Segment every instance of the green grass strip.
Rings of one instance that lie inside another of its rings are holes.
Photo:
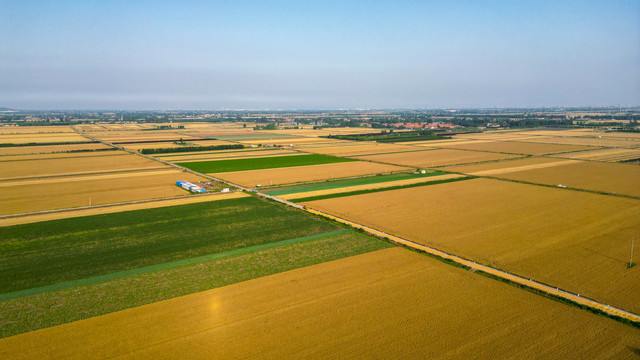
[[[63,289],[117,279],[128,276],[163,270],[212,260],[247,253],[290,244],[318,239],[351,232],[354,230],[348,229],[342,229],[334,231],[307,236],[240,248],[227,251],[170,262],[148,266],[122,271],[81,279],[49,285],[7,293],[0,295],[0,301],[8,300],[31,295]]]
[[[341,180],[333,180],[319,183],[307,184],[295,186],[279,188],[271,190],[263,191],[266,193],[274,196],[321,190],[332,189],[344,187],[381,183],[386,182],[433,176],[446,174],[446,172],[436,171],[435,172],[426,174],[404,173],[393,174],[372,176]]]
[[[309,154],[307,155],[298,155],[235,159],[207,161],[175,163],[182,166],[201,173],[215,173],[264,169],[324,164],[355,161],[357,160],[317,154]]]
[[[294,199],[289,199],[290,201],[299,202],[297,203],[336,198],[363,194],[394,190],[401,189],[424,186],[453,182],[467,180],[471,179],[476,178],[474,175],[465,177],[449,179],[426,182],[421,183],[404,185],[394,186],[383,188],[362,190],[347,192],[314,196],[309,197],[305,197]]]

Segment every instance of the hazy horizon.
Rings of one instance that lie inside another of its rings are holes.
[[[0,107],[29,110],[197,110],[249,109],[258,110],[296,110],[573,107],[586,106],[638,106],[640,96],[640,1],[489,2],[462,2],[370,1],[274,2],[242,1],[233,3],[188,1],[172,4],[147,1],[137,2],[58,1],[54,2],[0,1],[5,20],[0,25]]]

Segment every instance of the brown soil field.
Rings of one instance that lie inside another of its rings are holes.
[[[409,168],[404,167],[374,163],[362,161],[349,162],[326,164],[303,166],[280,168],[219,173],[213,175],[219,178],[248,187],[252,187],[258,184],[264,186],[286,184],[311,181],[332,179],[363,175],[385,173],[406,170]]]
[[[481,142],[461,144],[433,145],[436,146],[445,146],[450,149],[459,149],[494,152],[533,155],[539,155],[555,153],[570,152],[594,149],[594,147],[586,146],[565,145],[555,144],[548,144],[528,142],[502,141],[496,141],[494,142]]]
[[[74,132],[72,128],[67,126],[26,126],[22,127],[16,126],[10,126],[6,127],[2,126],[0,129],[0,135],[20,134],[53,133],[72,133]]]
[[[355,157],[359,159],[422,168],[428,168],[449,165],[480,162],[494,160],[498,160],[519,157],[515,155],[502,154],[461,150],[447,149],[434,149],[436,150],[415,151],[411,152],[377,155],[361,156]]]
[[[10,179],[51,176],[58,175],[79,174],[97,172],[105,172],[156,168],[165,167],[167,166],[158,162],[134,155],[128,154],[124,155],[54,159],[30,160],[7,162],[0,168],[0,179]]]
[[[29,146],[13,147],[0,147],[0,156],[5,155],[32,154],[55,153],[61,153],[70,151],[91,150],[111,148],[112,147],[99,143],[91,143],[89,144],[56,145]]]
[[[115,358],[158,359],[179,358],[202,359],[334,359],[501,358],[506,356],[523,359],[635,358],[640,344],[638,330],[439,262],[403,249],[391,248],[303,268],[84,320],[6,338],[0,340],[0,356],[13,359],[98,359]]]
[[[355,144],[350,144],[343,146],[336,146],[314,147],[304,148],[304,152],[310,152],[314,153],[338,156],[353,156],[367,154],[376,154],[394,152],[418,150],[421,149],[416,147],[403,145],[387,144],[364,142],[359,142]]]
[[[172,206],[213,201],[231,199],[250,196],[241,192],[233,192],[231,193],[219,193],[211,195],[197,196],[185,196],[180,198],[174,199],[152,201],[141,203],[119,205],[86,209],[80,209],[54,213],[40,214],[0,219],[0,227],[45,221],[69,218],[88,216],[128,211]]]
[[[46,183],[34,183],[30,181],[14,182],[0,188],[0,201],[3,205],[0,209],[0,215],[12,214],[46,210],[88,206],[90,201],[92,205],[97,205],[184,195],[189,195],[186,191],[176,186],[175,182],[179,180],[198,181],[203,179],[194,175],[177,170],[171,170],[160,172],[145,172],[112,174],[94,178],[81,177],[82,181],[68,181],[74,178],[63,177],[45,180],[52,180]]]
[[[115,150],[111,151],[91,152],[62,153],[37,154],[25,155],[10,155],[0,156],[0,162],[8,162],[22,160],[31,160],[54,159],[69,158],[92,157],[97,158],[99,157],[108,156],[127,155],[128,153],[124,151]]]
[[[640,201],[632,199],[487,179],[475,179],[466,181],[403,189],[309,202],[310,207],[422,244],[578,294],[636,313],[640,313],[640,266],[627,269],[632,236],[638,237]]]
[[[276,196],[283,199],[292,199],[315,196],[340,193],[363,190],[376,189],[398,186],[408,185],[457,178],[462,177],[465,175],[451,174],[423,177],[411,179],[392,181],[386,182],[352,186],[330,189],[305,192],[280,195]]]
[[[640,149],[612,148],[607,149],[603,149],[588,151],[555,155],[557,157],[576,159],[589,160],[612,162],[622,161],[627,160],[640,158]]]
[[[553,167],[540,168],[494,175],[501,178],[557,186],[555,185],[561,184],[568,187],[587,190],[640,197],[640,166],[629,164],[597,162],[586,162],[575,160],[576,162]]]
[[[71,142],[85,142],[90,140],[82,136],[77,134],[67,133],[44,133],[42,134],[29,134],[7,135],[0,135],[0,144],[8,143],[13,144],[38,143],[48,143]]]

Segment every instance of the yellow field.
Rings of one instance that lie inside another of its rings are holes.
[[[505,159],[519,157],[516,155],[503,154],[460,150],[446,149],[436,149],[434,150],[416,151],[410,152],[387,154],[377,155],[361,156],[355,157],[364,160],[374,161],[421,168],[428,168],[449,165],[480,162],[484,161]]]
[[[566,160],[557,158],[547,157],[528,157],[530,158],[498,161],[479,164],[446,166],[439,170],[470,174],[480,174],[484,173],[489,174],[489,171],[495,171],[495,173],[503,173],[517,171],[531,167],[536,168],[540,166],[555,166],[556,163],[565,163]]]
[[[158,141],[173,141],[182,138],[186,141],[193,140],[204,140],[204,139],[191,136],[170,131],[152,132],[154,131],[146,131],[142,132],[121,132],[91,133],[92,136],[104,141],[112,143],[129,142]]]
[[[127,152],[116,150],[111,151],[91,152],[62,153],[37,154],[25,155],[12,155],[0,156],[0,162],[8,162],[22,160],[31,160],[54,159],[73,158],[88,157],[92,157],[96,158],[106,156],[111,156],[126,155]]]
[[[0,201],[3,205],[0,209],[0,215],[84,206],[104,204],[185,195],[189,193],[175,185],[177,180],[198,181],[203,179],[194,175],[177,170],[165,170],[163,171],[144,171],[133,173],[121,172],[123,173],[89,176],[61,177],[23,181],[0,182]]]
[[[634,358],[640,343],[638,330],[465,271],[403,249],[393,248],[303,268],[89,319],[6,338],[0,340],[0,356],[13,359],[95,359],[118,358],[155,359],[178,358],[203,359],[340,359],[501,358],[505,356],[522,359]]]
[[[145,143],[141,143],[123,144],[122,147],[132,150],[146,149],[151,148],[177,148],[182,146],[177,144],[172,141],[169,142]],[[186,146],[202,146],[225,145],[234,144],[226,141],[214,140],[199,140],[197,141],[189,141]]]
[[[81,142],[90,141],[90,140],[80,135],[72,133],[46,133],[42,134],[34,133],[27,133],[29,134],[7,135],[0,135],[0,144],[7,143],[15,144],[36,143],[48,143],[71,142]]]
[[[575,160],[575,162],[553,167],[540,168],[514,172],[503,173],[495,176],[503,178],[556,186],[560,184],[568,187],[603,192],[640,197],[640,166],[628,164],[596,162],[586,162]]]
[[[97,172],[105,172],[144,169],[167,167],[164,164],[134,155],[127,154],[125,155],[105,156],[70,158],[54,159],[29,160],[5,162],[0,169],[0,179],[9,179],[39,177],[59,175],[79,174]]]
[[[111,148],[109,146],[99,143],[91,143],[89,144],[59,145],[26,146],[16,147],[0,147],[0,156],[5,155],[30,154],[55,153],[61,153],[67,151],[90,150]]]
[[[598,300],[636,313],[640,312],[640,266],[626,270],[632,237],[638,237],[640,201],[631,199],[487,179],[476,179],[457,182],[403,189],[309,202],[310,207],[332,214],[441,250]]]
[[[640,158],[640,149],[612,148],[604,149],[580,152],[555,155],[559,157],[575,159],[590,160],[612,162],[622,161],[627,160]]]
[[[213,174],[216,177],[238,184],[249,187],[253,187],[259,184],[263,186],[275,185],[320,180],[325,180],[345,177],[384,173],[405,170],[408,168],[403,167],[360,161],[354,162],[347,162],[327,164],[303,166],[270,169],[229,172]]]
[[[595,137],[571,137],[549,136],[537,136],[537,137],[528,139],[527,141],[543,143],[563,144],[595,146],[604,147],[640,147],[640,139],[632,138],[609,138],[603,137],[599,138]]]
[[[249,158],[276,157],[281,156],[302,155],[306,155],[295,151],[285,150],[273,150],[269,151],[250,151],[244,152],[215,153],[187,156],[182,156],[170,158],[162,158],[165,160],[176,162],[205,161],[203,160],[225,160]]]
[[[0,126],[0,135],[21,134],[30,134],[41,133],[39,134],[48,133],[72,133],[74,132],[72,128],[68,126]]]
[[[386,153],[404,151],[419,150],[419,148],[403,145],[388,144],[365,142],[361,142],[354,144],[346,144],[342,146],[336,146],[314,147],[304,148],[304,151],[314,153],[338,156],[353,156],[367,154]]]
[[[186,196],[178,198],[163,200],[157,200],[146,202],[85,209],[79,209],[53,213],[39,214],[17,217],[6,218],[0,219],[0,227],[61,219],[80,217],[144,209],[174,206],[188,204],[246,197],[250,195],[241,192],[233,192],[229,193],[220,193],[195,196]]]
[[[293,199],[307,197],[341,193],[355,191],[386,188],[388,187],[401,186],[450,179],[462,177],[464,175],[452,174],[424,177],[386,182],[343,187],[339,188],[320,190],[306,192],[278,195],[277,197],[284,199]]]
[[[446,147],[450,149],[458,149],[484,151],[518,154],[537,155],[578,151],[593,149],[593,147],[587,146],[562,145],[558,144],[548,144],[528,142],[502,141],[497,141],[493,142],[472,142],[464,144],[446,144],[432,145],[438,147]]]
[[[244,144],[252,144],[277,145],[281,145],[285,146],[290,145],[294,145],[294,147],[301,144],[307,144],[322,143],[327,141],[327,139],[321,138],[314,138],[310,137],[302,138],[275,137],[268,139],[264,138],[258,139],[254,139],[240,140],[238,141]]]

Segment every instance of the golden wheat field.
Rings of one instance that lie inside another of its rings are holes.
[[[76,322],[0,339],[0,355],[11,359],[86,359],[126,358],[147,359],[176,358],[205,359],[280,359],[294,357],[298,359],[330,359],[501,358],[505,356],[524,359],[634,358],[640,343],[638,330],[544,298],[403,249],[395,248],[382,250],[303,268]]]
[[[640,139],[634,138],[619,138],[593,137],[549,136],[537,136],[537,137],[528,139],[527,141],[534,142],[559,144],[582,145],[604,147],[640,147]]]
[[[174,141],[169,141],[165,142],[138,143],[124,144],[123,143],[122,147],[132,150],[136,151],[141,149],[158,148],[156,149],[165,148],[179,148],[183,145],[178,144]],[[225,145],[234,144],[226,141],[214,140],[203,140],[188,141],[185,146],[204,146]],[[176,140],[179,141],[179,139]]]
[[[236,149],[226,150],[208,151],[183,153],[173,154],[174,153],[159,154],[155,154],[152,156],[165,160],[179,162],[187,159],[191,160],[210,159],[227,159],[230,157],[244,158],[270,156],[273,154],[298,154],[297,152],[289,150],[282,150],[278,148],[246,148],[244,149]]]
[[[67,126],[0,126],[0,135],[23,134],[32,134],[39,133],[37,134],[56,133],[73,133],[74,131],[71,127]]]
[[[640,158],[640,148],[633,149],[621,148],[606,148],[608,149],[603,149],[580,152],[573,153],[559,154],[554,156],[575,159],[589,160],[611,162],[616,162]]]
[[[4,135],[0,135],[0,144],[17,144],[40,143],[51,143],[74,142],[86,142],[90,140],[80,135],[73,133],[47,133],[43,134],[35,133],[24,133],[26,134]]]
[[[433,145],[437,147],[445,147],[449,149],[459,149],[494,152],[518,154],[535,155],[580,151],[592,149],[597,149],[594,147],[584,146],[536,143],[530,142],[500,141],[493,142],[480,142],[461,144],[447,144]]]
[[[454,165],[440,168],[440,170],[447,171],[478,175],[485,173],[489,173],[489,171],[497,173],[517,171],[524,169],[533,167],[533,168],[549,166],[559,166],[555,164],[561,164],[566,163],[565,159],[549,157],[529,157],[527,158],[510,160],[510,159],[500,161],[466,165]]]
[[[73,158],[92,157],[97,158],[106,156],[110,156],[127,155],[128,153],[124,151],[114,150],[112,151],[105,151],[95,152],[91,151],[87,152],[79,152],[57,153],[40,154],[22,155],[14,155],[0,156],[0,162],[9,162],[21,160],[32,160],[55,159]]]
[[[89,176],[55,177],[57,178],[0,182],[0,201],[3,205],[0,209],[0,215],[85,206],[158,198],[182,195],[188,195],[188,192],[176,186],[175,182],[179,180],[198,181],[203,179],[197,176],[177,170],[163,170],[161,171],[122,172],[121,173]]]
[[[52,153],[57,153],[74,152],[107,149],[111,148],[110,146],[99,143],[90,143],[88,144],[58,145],[25,146],[13,147],[0,147],[0,156],[9,155],[43,154]]]
[[[115,133],[100,133],[90,134],[94,137],[103,141],[117,144],[120,143],[131,143],[149,141],[161,141],[170,142],[179,140],[181,138],[186,141],[191,141],[206,140],[201,138],[177,133],[171,131],[167,131],[156,133],[149,131],[140,133],[135,132]]]
[[[88,173],[97,172],[105,172],[131,170],[167,167],[164,164],[134,155],[126,154],[127,155],[84,157],[56,159],[26,160],[20,161],[5,162],[0,169],[0,179],[24,178]]]
[[[251,158],[274,157],[282,156],[301,155],[299,152],[288,150],[277,150],[255,151],[245,151],[239,152],[234,152],[232,151],[223,153],[218,152],[206,154],[191,155],[187,155],[171,157],[163,157],[164,160],[179,162],[201,161],[208,160],[225,160],[238,159]]]
[[[607,193],[640,197],[640,166],[629,164],[571,160],[564,160],[570,162],[559,166],[531,169],[521,171],[504,173],[493,175],[502,178],[555,186],[560,185],[580,189]]]
[[[475,179],[463,181],[308,202],[308,206],[441,250],[576,293],[637,313],[640,309],[640,304],[637,300],[640,296],[640,267],[626,268],[632,239],[640,226],[640,201],[632,199],[488,179]]]
[[[216,177],[238,184],[249,187],[253,187],[259,184],[263,186],[286,184],[311,181],[332,179],[355,176],[384,173],[406,170],[409,168],[397,166],[381,164],[363,161],[348,162],[292,167],[255,170],[228,172],[213,174]]]
[[[432,150],[418,151],[377,155],[359,156],[354,157],[359,159],[421,168],[428,168],[449,165],[497,160],[519,157],[518,155],[505,154],[471,151],[447,149],[436,149]]]
[[[337,156],[355,156],[367,154],[377,154],[395,152],[418,150],[421,149],[412,146],[389,144],[366,142],[353,144],[348,143],[341,146],[308,147],[303,150],[307,152]]]
[[[117,205],[105,207],[95,207],[87,209],[78,209],[61,212],[57,212],[5,218],[0,218],[0,227],[31,223],[61,219],[89,216],[127,211],[165,207],[230,199],[245,197],[250,196],[242,192],[231,192],[229,193],[221,193],[193,196],[187,196],[176,198],[149,201],[138,203]]]

